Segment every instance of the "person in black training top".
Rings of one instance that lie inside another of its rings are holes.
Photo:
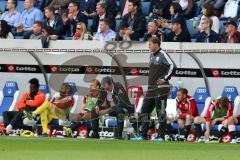
[[[140,116],[141,118],[141,124],[142,132],[140,137],[132,138],[132,140],[146,140],[148,136],[147,134],[148,132],[149,127],[150,115],[156,105],[156,109],[159,122],[159,131],[158,136],[152,139],[154,141],[163,141],[165,136],[166,126],[166,111],[165,111],[167,100],[170,90],[169,80],[174,73],[176,68],[176,66],[167,53],[163,51],[160,47],[160,41],[158,38],[154,37],[149,39],[149,49],[151,54],[150,58],[150,62],[148,80],[148,90],[144,98]]]
[[[168,35],[167,33],[166,40],[168,42],[191,42],[191,37],[189,33],[188,29],[184,24],[184,19],[180,17],[177,18],[172,20],[172,33],[171,31]]]

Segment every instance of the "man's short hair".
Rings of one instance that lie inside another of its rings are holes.
[[[42,28],[43,28],[43,23],[40,21],[35,21],[34,24],[36,24]]]
[[[98,85],[100,89],[101,86],[101,83],[96,79],[95,79],[90,82],[92,83],[96,83],[97,87]]]
[[[100,22],[103,22],[107,25],[109,25],[110,21],[109,23],[109,19],[105,18],[103,19],[101,19]]]
[[[135,7],[136,5],[138,9],[139,6],[139,2],[140,4],[139,0],[129,0],[129,3],[132,3]]]
[[[112,85],[113,83],[113,81],[111,77],[109,76],[107,76],[103,78],[101,82],[101,86],[105,86],[105,84]]]
[[[55,11],[54,7],[48,6],[43,9],[46,10],[47,10],[54,13]]]
[[[12,4],[14,4],[15,8],[17,7],[18,3],[18,1],[16,0],[12,0]]]
[[[39,89],[40,83],[39,85],[39,80],[37,78],[33,78],[29,80],[30,85],[34,85],[35,88]]]
[[[204,21],[205,21],[210,24],[210,28],[212,28],[213,22],[211,18],[205,17],[201,20]]]
[[[36,1],[34,0],[29,0],[31,4],[32,2],[35,6]]]
[[[107,8],[105,3],[101,1],[97,3],[97,6],[100,6],[105,9]]]
[[[79,2],[74,0],[69,3],[70,4],[71,3],[72,4],[78,8],[79,10]]]
[[[188,94],[188,90],[185,88],[182,88],[178,89],[178,92],[180,92],[186,95]]]
[[[159,38],[157,37],[152,37],[147,41],[150,42],[151,42],[155,44],[159,44],[157,45],[160,46],[161,42]]]

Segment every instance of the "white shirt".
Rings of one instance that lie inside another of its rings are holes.
[[[180,0],[179,3],[182,8],[183,12],[186,8],[187,10],[188,4],[188,0]]]
[[[99,16],[99,22],[97,32],[100,32],[100,20],[105,18],[105,14],[101,15],[103,16]]]

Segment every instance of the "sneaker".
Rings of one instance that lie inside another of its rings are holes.
[[[161,142],[165,140],[161,137],[154,137],[150,140],[152,141]]]
[[[33,120],[34,118],[31,112],[24,110],[23,111],[23,118],[28,118],[29,120]]]
[[[63,127],[63,129],[66,135],[66,137],[73,137],[73,133],[71,128],[67,127]]]
[[[237,139],[231,139],[233,140],[229,143],[233,144],[237,144]]]
[[[204,142],[204,139],[203,138],[199,138],[198,140],[197,138],[195,142],[199,143]]]
[[[131,139],[129,140],[134,140],[136,141],[147,140],[145,139],[144,138],[140,136],[140,137],[129,138]]]
[[[177,141],[186,141],[186,139],[184,135],[180,135],[177,137]]]
[[[210,138],[208,143],[220,143],[220,138],[216,137],[211,137],[213,138]]]

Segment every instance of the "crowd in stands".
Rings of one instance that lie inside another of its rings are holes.
[[[24,0],[24,7],[20,12],[17,8],[19,1],[15,0],[7,0],[0,4],[6,6],[1,6],[0,8],[5,8],[0,17],[0,39],[17,39],[21,38],[26,39],[38,39],[43,41],[49,38],[55,39],[88,40],[111,41],[146,41],[152,37],[158,37],[165,42],[194,42],[217,43],[240,43],[240,12],[239,1],[225,0],[134,0]]]

